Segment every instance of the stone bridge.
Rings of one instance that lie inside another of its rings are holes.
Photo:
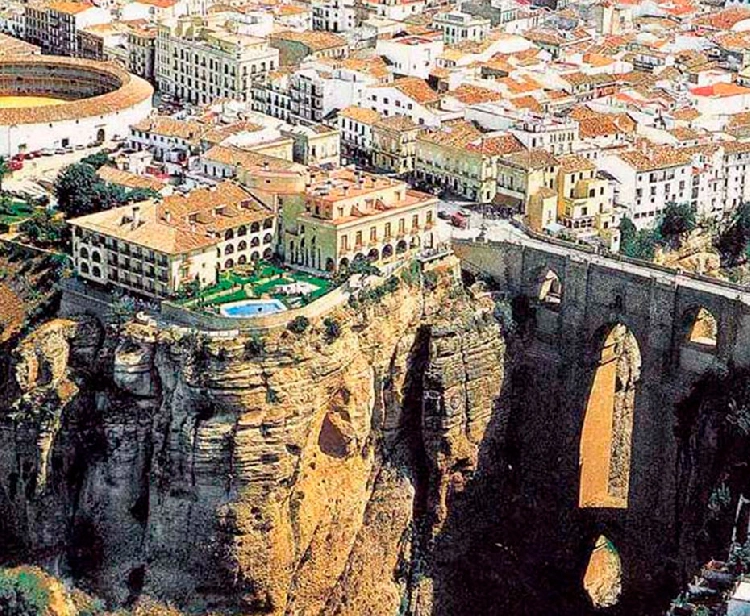
[[[513,387],[508,440],[512,442],[517,470],[516,507],[520,507],[517,549],[548,554],[550,572],[580,586],[595,542],[603,535],[616,546],[622,565],[622,596],[614,614],[647,614],[644,605],[656,606],[674,587],[675,582],[695,565],[692,539],[679,491],[682,458],[686,455],[676,434],[678,419],[677,407],[699,381],[719,372],[750,365],[750,293],[733,284],[685,274],[633,260],[603,256],[560,242],[533,236],[509,225],[492,230],[493,240],[454,240],[453,247],[465,270],[493,279],[511,300],[524,342],[512,349]]]

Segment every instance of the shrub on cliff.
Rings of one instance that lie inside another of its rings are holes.
[[[325,333],[326,339],[331,342],[340,337],[342,331],[341,326],[338,320],[331,317],[327,317],[324,321]]]
[[[251,358],[256,357],[262,354],[265,348],[263,340],[258,335],[253,335],[245,342],[244,346],[244,350],[245,358]]]
[[[32,570],[0,570],[0,613],[4,616],[44,616],[48,610],[50,598],[50,594],[41,575]]]
[[[290,331],[297,334],[301,334],[305,332],[308,328],[310,324],[309,319],[302,315],[301,315],[294,318],[287,326]]]

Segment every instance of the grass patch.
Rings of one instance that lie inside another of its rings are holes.
[[[237,269],[222,273],[217,283],[200,291],[198,296],[183,299],[180,303],[205,307],[213,307],[248,299],[270,298],[279,300],[289,308],[295,308],[315,300],[327,294],[334,286],[330,280],[302,272],[280,267],[269,262],[259,262],[253,270],[244,271]],[[278,287],[295,283],[307,283],[315,288],[306,295],[286,295],[278,291]]]

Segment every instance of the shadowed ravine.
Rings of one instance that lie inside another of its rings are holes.
[[[705,521],[706,500],[725,464],[716,456],[716,420],[704,415],[707,394],[689,393],[702,385],[662,371],[666,357],[643,339],[626,305],[553,344],[549,333],[571,314],[565,304],[532,295],[492,296],[482,284],[460,285],[451,265],[429,289],[402,281],[398,289],[379,301],[340,311],[343,335],[331,341],[318,326],[300,334],[276,332],[262,341],[208,339],[131,323],[122,327],[104,326],[91,316],[51,320],[16,345],[0,418],[0,527],[3,564],[38,564],[118,606],[134,606],[147,596],[194,613],[446,615],[467,614],[659,614],[702,557],[725,539],[724,525],[695,540]],[[610,554],[620,559],[621,575],[608,566]],[[590,594],[604,607],[595,611]]]

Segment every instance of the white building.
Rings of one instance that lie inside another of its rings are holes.
[[[579,140],[579,126],[576,120],[537,115],[528,117],[516,122],[509,130],[527,149],[542,148],[557,156],[572,153]]]
[[[74,56],[78,55],[78,32],[86,28],[96,25],[109,23],[112,19],[111,12],[87,2],[77,2],[62,0],[56,0],[42,5],[26,5],[24,16],[24,30],[27,41],[41,47],[43,53],[58,55]]]
[[[691,201],[692,185],[692,168],[693,158],[688,150],[669,147],[633,150],[603,156],[600,160],[600,167],[615,177],[618,182],[615,194],[615,203],[627,208],[630,218],[639,229],[653,226],[657,219],[669,203],[683,203]]]
[[[313,29],[336,33],[353,31],[357,26],[357,13],[354,0],[313,0],[312,5],[312,17]]]
[[[234,33],[226,29],[226,24],[218,19],[183,18],[160,24],[156,44],[156,82],[161,91],[194,103],[205,104],[222,97],[246,101],[251,99],[253,84],[279,66],[279,51],[271,47],[267,40]]]
[[[433,27],[443,33],[443,38],[446,43],[450,45],[454,45],[466,41],[481,41],[485,39],[489,33],[491,28],[491,20],[458,11],[436,13],[433,19]]]
[[[442,39],[426,36],[406,36],[402,37],[377,39],[375,50],[377,54],[385,58],[390,62],[392,71],[397,74],[427,79],[437,64],[437,60],[444,53],[444,43]]]
[[[428,4],[425,0],[363,0],[363,4],[372,17],[376,17],[386,19],[398,21],[405,21],[408,17],[422,13]]]
[[[456,114],[447,114],[439,109],[440,95],[429,87],[426,81],[415,77],[409,77],[396,80],[392,83],[368,88],[363,106],[374,110],[387,117],[397,115],[408,117],[415,124],[434,127],[439,126],[445,120],[460,116],[460,112]]]
[[[319,122],[333,111],[363,103],[368,87],[390,81],[392,78],[383,61],[379,59],[368,61],[356,59],[322,59],[305,62],[296,71],[271,75],[269,79],[254,91],[254,109],[275,117],[292,122],[306,121]]]
[[[362,163],[371,164],[372,160],[373,140],[372,128],[382,117],[378,112],[356,106],[352,106],[341,110],[338,116],[338,125],[341,132],[342,153],[345,163]]]
[[[130,21],[143,20],[155,23],[170,19],[175,19],[190,14],[191,4],[191,0],[133,0],[120,7],[119,18],[120,21]]]

